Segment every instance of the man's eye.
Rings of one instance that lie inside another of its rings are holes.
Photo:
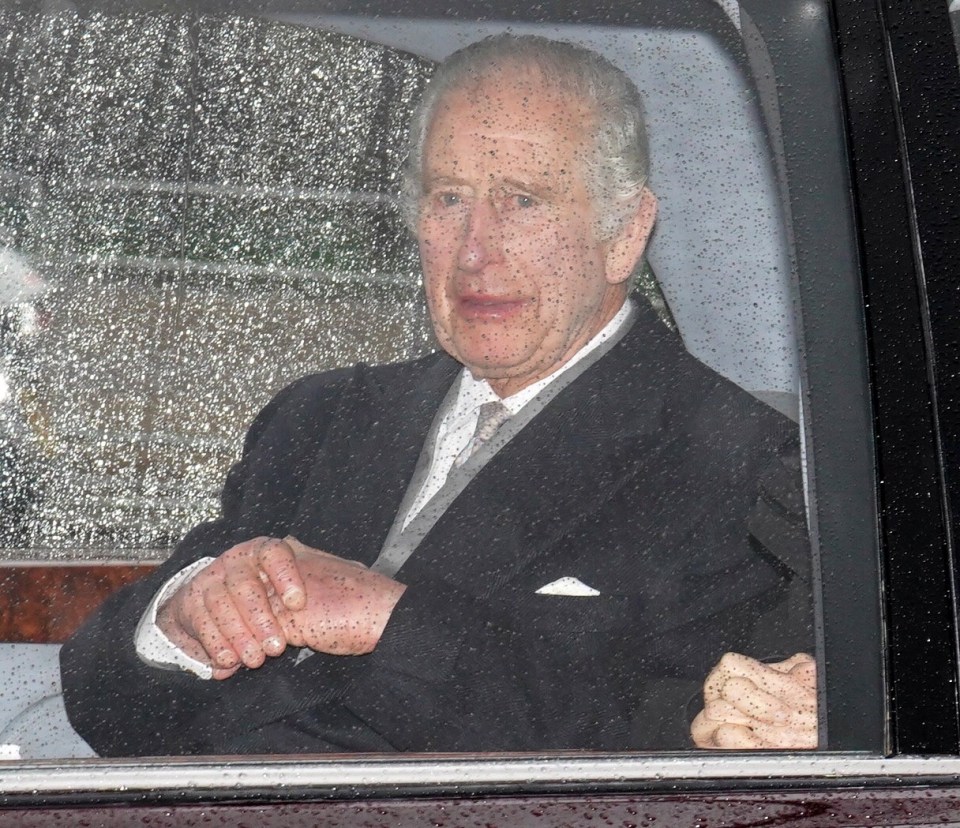
[[[522,209],[526,209],[535,206],[537,203],[536,199],[531,196],[523,194],[515,194],[512,199],[516,207]]]
[[[462,203],[462,199],[459,194],[450,192],[437,193],[436,200],[439,206],[446,207],[454,207],[459,205]]]

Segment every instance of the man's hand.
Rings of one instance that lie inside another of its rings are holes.
[[[702,748],[745,749],[815,749],[818,745],[817,720],[816,667],[813,657],[807,654],[799,653],[782,662],[766,664],[736,653],[726,653],[707,677],[704,686],[704,708],[695,719],[691,727],[691,734],[696,745]]]
[[[270,596],[272,610],[279,622],[288,643],[335,655],[361,655],[371,652],[376,646],[396,604],[407,587],[358,563],[307,547],[289,536],[285,541],[293,550],[306,591],[306,602],[303,608],[292,608],[274,592]]]
[[[158,627],[173,643],[188,655],[213,667],[213,678],[222,679],[232,676],[241,665],[253,668],[261,666],[268,655],[275,656],[283,652],[288,642],[273,609],[278,605],[289,611],[301,610],[306,604],[306,592],[293,549],[283,540],[260,537],[234,546],[201,571],[175,593],[160,609],[157,618]]]

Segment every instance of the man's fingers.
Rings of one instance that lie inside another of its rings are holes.
[[[265,653],[254,632],[248,626],[225,585],[218,583],[213,583],[204,592],[204,605],[208,618],[197,631],[203,644],[211,655],[215,666],[231,669],[237,662],[229,658],[229,654],[233,654],[248,667],[259,667],[265,661]]]
[[[747,716],[754,720],[776,726],[815,726],[817,721],[815,693],[806,691],[802,688],[796,688],[796,692],[786,701],[757,687],[748,679],[737,677],[730,679],[724,686],[721,696],[743,715]]]
[[[705,681],[703,691],[705,702],[722,699],[722,690],[727,681],[734,676],[751,675],[754,668],[761,663],[740,653],[726,652],[708,675]]]
[[[797,666],[805,665],[815,669],[815,660],[812,655],[805,653],[797,653],[789,658],[779,662],[766,663],[767,667],[782,673],[791,673]]]
[[[696,746],[701,748],[750,750],[755,749],[815,749],[817,745],[817,732],[816,721],[796,726],[777,726],[755,721],[747,723],[737,716],[727,715],[719,708],[705,708],[694,720],[691,726],[691,735]],[[717,721],[710,714],[723,717]]]
[[[748,726],[754,721],[730,703],[722,699],[705,704],[704,708],[697,716],[691,726],[691,736],[698,747],[715,747],[713,736],[718,727],[724,724],[734,724]]]
[[[796,663],[790,670],[788,675],[797,680],[810,691],[815,693],[817,688],[817,683],[816,664],[811,656],[808,661],[803,661]]]
[[[277,583],[288,589],[292,581],[301,584],[301,601],[303,600],[302,583],[290,549],[282,541],[268,538],[256,538],[232,547],[185,584],[168,603],[167,609],[162,613],[161,629],[175,644],[193,657],[211,663],[215,678],[227,678],[242,665],[252,668],[261,666],[267,656],[281,655],[287,644],[283,628],[271,606],[270,596],[276,594]],[[282,572],[284,559],[293,574]],[[266,563],[266,571],[261,568],[261,559]]]
[[[708,676],[704,685],[705,708],[694,721],[691,732],[697,746],[727,749],[812,749],[817,747],[818,733],[816,684],[816,664],[811,655],[799,653],[781,662],[766,664],[738,653],[726,653]]]
[[[782,749],[816,749],[818,745],[818,739],[816,721],[805,726],[793,726],[779,727],[758,722],[754,724],[750,728],[755,737],[763,743],[760,747]]]
[[[202,617],[183,625],[189,634],[200,646],[205,654],[206,658],[214,668],[231,669],[240,664],[240,658],[229,641],[222,633],[218,625],[205,612],[206,607],[202,605],[204,612]],[[195,658],[196,654],[190,653]]]
[[[722,689],[724,684],[732,674],[728,666],[728,657],[738,655],[734,654],[728,653],[723,656],[706,677],[703,688],[703,695],[705,703],[718,700],[722,697]]]
[[[753,722],[752,718],[738,709],[735,705],[725,700],[721,699],[707,703],[703,710],[703,714],[716,725],[725,722],[735,724],[749,725]]]
[[[268,595],[259,577],[259,572],[247,553],[229,557],[224,556],[221,568],[202,584],[204,617],[201,624],[204,628],[201,639],[211,655],[214,666],[224,669],[231,669],[236,666],[238,660],[251,669],[262,665],[267,655],[279,655],[286,646],[280,626],[270,609]],[[228,649],[235,655],[231,660]],[[224,648],[222,638],[228,644]]]
[[[237,564],[228,568],[224,576],[223,586],[228,594],[230,603],[238,610],[243,627],[232,625],[230,633],[223,627],[223,632],[235,643],[231,632],[244,637],[244,629],[255,639],[255,647],[244,644],[255,664],[250,662],[242,649],[237,651],[247,666],[258,666],[263,662],[255,651],[259,650],[268,655],[279,655],[285,647],[282,630],[271,608],[268,589],[264,585],[260,576],[260,571],[254,564],[242,565]],[[228,623],[233,620],[228,616]]]
[[[691,725],[691,736],[696,746],[702,748],[708,748],[713,747],[713,734],[717,727],[717,722],[709,718],[706,713],[706,710],[702,710],[695,718]]]
[[[755,672],[755,677],[749,677],[759,688],[794,707],[805,704],[815,704],[815,686],[809,686],[805,683],[800,681],[791,673],[785,674],[769,669]]]
[[[191,618],[190,609],[193,605],[186,602],[186,597],[178,593],[178,597],[165,603],[159,610],[157,616],[157,624],[163,634],[177,647],[188,656],[198,661],[209,664],[217,671],[216,662],[205,646],[196,630],[203,624],[213,627],[212,623],[204,616],[202,621],[196,622]],[[214,653],[222,652],[222,662],[239,665],[239,661],[225,640],[208,639],[208,643]],[[202,598],[197,596],[196,600],[200,601],[202,607]]]
[[[807,678],[811,669],[815,671],[815,667],[800,661],[795,662],[790,669],[800,671],[795,675],[791,672],[782,672],[773,665],[766,664],[738,653],[726,653],[709,675],[704,686],[704,696],[707,701],[725,697],[724,688],[733,679],[747,679],[760,689],[790,704],[797,703],[799,694],[815,690],[815,677],[812,682],[798,680],[800,674]]]
[[[288,537],[282,540],[276,539],[268,539],[259,547],[256,557],[256,563],[260,570],[267,578],[286,608],[294,611],[303,609],[306,605],[306,589],[296,561],[295,552],[297,547],[307,549],[294,538]]]
[[[720,749],[735,750],[750,750],[761,749],[770,747],[751,727],[734,724],[723,724],[716,728],[712,735],[712,747]]]
[[[709,717],[706,708],[697,715],[691,726],[691,736],[697,747],[707,749],[756,749],[766,747],[761,738],[754,733],[748,725],[714,721]]]
[[[277,595],[273,594],[269,599],[272,610],[281,627],[285,641],[289,646],[300,647],[306,646],[306,642],[300,625],[294,617],[300,613],[291,612],[284,606]]]
[[[213,582],[206,577],[208,570],[204,570],[200,575],[180,590],[171,602],[171,609],[181,629],[202,649],[213,668],[232,669],[240,663],[239,653],[235,650],[220,628],[218,624],[210,615],[206,604],[205,595]],[[189,653],[195,658],[195,653]]]

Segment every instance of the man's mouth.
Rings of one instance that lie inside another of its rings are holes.
[[[508,318],[521,312],[528,300],[484,295],[471,294],[469,295],[461,295],[458,299],[459,312],[463,318],[471,320],[496,320]]]

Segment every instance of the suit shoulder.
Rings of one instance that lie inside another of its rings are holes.
[[[713,421],[718,427],[722,425],[737,432],[754,430],[783,438],[798,436],[798,427],[796,423],[740,386],[688,354],[691,365],[690,375],[699,375],[700,382],[690,384],[700,388],[694,400],[689,393],[685,395],[695,405],[695,409],[704,421]]]
[[[417,359],[393,363],[375,364],[361,363],[306,375],[295,380],[277,393],[273,400],[282,405],[311,400],[320,401],[330,398],[338,398],[352,390],[372,386],[383,388],[407,385],[414,382],[427,370],[438,362],[450,358],[440,352],[433,352]]]
[[[413,386],[424,373],[439,362],[451,359],[442,353],[432,353],[415,360],[375,365],[362,363],[307,375],[299,378],[280,390],[258,415],[251,432],[277,419],[285,420],[293,416],[299,420],[323,418],[372,392],[382,393],[394,389],[405,389]]]
[[[660,325],[655,334],[656,343],[652,350],[657,354],[675,406],[687,412],[692,430],[712,440],[723,440],[725,435],[736,438],[740,442],[749,442],[755,439],[776,445],[798,439],[798,425],[781,413],[691,354],[686,348],[680,336]]]

